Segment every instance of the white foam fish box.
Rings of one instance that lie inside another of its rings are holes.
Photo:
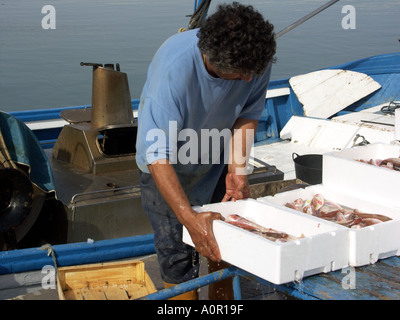
[[[359,229],[352,229],[318,218],[322,221],[339,226],[341,230],[345,229],[349,236],[348,250],[349,254],[349,265],[355,267],[375,263],[377,260],[400,255],[400,209],[395,207],[385,206],[375,202],[355,197],[348,193],[331,189],[330,187],[322,185],[315,185],[302,189],[298,189],[280,193],[270,196],[260,198],[256,199],[268,204],[275,205],[286,210],[308,216],[308,214],[300,212],[290,208],[284,207],[286,203],[290,203],[299,198],[311,200],[314,195],[318,193],[322,195],[325,199],[335,202],[340,205],[354,209],[358,209],[366,213],[380,214],[392,218],[392,220],[369,226]]]
[[[323,155],[323,184],[333,189],[340,190],[344,193],[350,193],[364,199],[371,199],[384,205],[388,205],[396,207],[400,207],[399,191],[400,183],[400,171],[397,171],[360,162],[354,159],[364,159],[362,160],[394,158],[400,157],[400,146],[396,145],[380,143],[369,144],[369,145],[345,149],[341,151],[327,153]]]
[[[297,237],[304,235],[304,238],[284,243],[279,243],[271,241],[240,228],[219,220],[213,222],[213,231],[221,253],[222,260],[272,283],[279,284],[295,281],[299,281],[304,277],[315,274],[344,268],[348,265],[347,238],[348,234],[343,229],[315,218],[293,213],[275,206],[271,206],[253,199],[247,199],[233,202],[216,203],[193,208],[198,212],[212,211],[221,213],[225,217],[231,214],[237,214],[260,225],[282,231]],[[183,241],[192,246],[194,246],[186,228],[183,229]]]

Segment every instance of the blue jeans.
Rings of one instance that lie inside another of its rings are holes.
[[[142,203],[143,209],[147,214],[154,231],[154,242],[159,263],[161,276],[164,281],[171,284],[176,284],[191,280],[198,277],[199,269],[199,256],[194,248],[182,242],[182,225],[178,220],[175,215],[166,202],[156,186],[151,174],[140,172],[140,179]],[[224,171],[214,192],[211,202],[219,202],[225,194],[225,178],[226,172]]]

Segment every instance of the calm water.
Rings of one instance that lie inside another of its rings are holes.
[[[132,98],[138,98],[145,81],[147,69],[153,55],[161,43],[181,27],[186,27],[193,9],[193,0],[0,0],[0,110],[13,111],[83,105],[91,103],[91,92],[92,68],[79,66],[80,61],[103,63],[120,63],[122,71],[128,74]],[[278,62],[274,65],[272,79],[278,79],[378,54],[400,52],[400,0],[355,0],[351,1],[340,1],[305,23],[278,39]],[[274,25],[277,32],[327,2],[329,0],[261,0],[240,2],[254,5]],[[56,11],[56,29],[43,30],[41,8],[46,5],[53,5]],[[349,13],[341,13],[344,5],[354,6],[356,29],[342,29],[342,20]],[[225,2],[213,0],[209,13],[213,12],[218,4]]]

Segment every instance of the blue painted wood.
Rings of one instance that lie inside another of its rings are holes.
[[[59,267],[109,261],[140,256],[155,253],[154,238],[153,234],[139,236],[97,241],[93,243],[73,243],[53,246],[57,263]],[[33,248],[29,249],[23,249],[0,252],[0,274],[18,273],[27,271],[40,270],[46,265],[54,265],[52,258],[47,251],[40,248]]]
[[[296,298],[301,299],[312,300],[316,299],[323,300],[400,300],[400,283],[399,279],[400,269],[400,257],[394,257],[382,260],[372,265],[365,266],[352,269],[346,269],[328,273],[308,277],[297,283],[290,283],[285,285],[277,286],[277,290],[281,291]],[[350,272],[354,272],[354,283],[348,283]],[[349,288],[349,284],[352,284],[353,288]]]

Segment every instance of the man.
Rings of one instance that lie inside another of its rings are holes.
[[[265,97],[276,47],[272,25],[251,7],[234,3],[230,5],[220,5],[215,13],[204,22],[201,28],[177,34],[168,39],[159,49],[152,60],[141,98],[138,117],[137,163],[141,172],[140,176],[143,208],[147,213],[154,230],[156,249],[162,278],[167,287],[198,277],[199,263],[198,253],[215,262],[220,262],[221,256],[212,231],[213,220],[223,219],[219,213],[214,212],[196,213],[191,206],[209,203],[214,195],[214,201],[227,201],[247,198],[250,194],[247,177],[243,170],[247,163],[237,160],[248,155],[248,146],[252,144],[257,123],[265,104]],[[215,156],[215,138],[212,147],[203,142],[204,132],[220,132],[224,130],[232,132],[230,148],[221,143]],[[182,224],[186,227],[195,245],[195,250],[182,242]],[[222,181],[223,191],[219,198],[215,198],[221,191],[216,188],[218,181]],[[181,133],[186,133],[189,140],[182,139]]]

